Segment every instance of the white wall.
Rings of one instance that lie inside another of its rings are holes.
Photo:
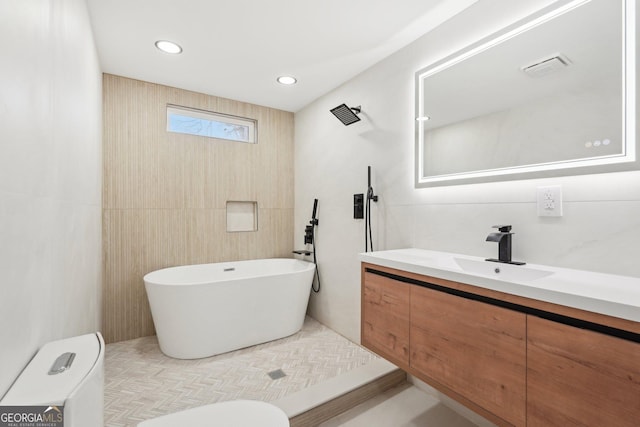
[[[95,331],[99,325],[101,260],[101,74],[85,3],[81,0],[5,0],[0,3],[0,38],[3,42],[0,72],[0,397],[5,392],[39,347],[48,341]]]
[[[380,199],[374,209],[375,249],[415,247],[482,256],[497,256],[497,246],[484,240],[494,224],[513,224],[515,232],[513,258],[534,263],[629,275],[640,276],[640,172],[633,172],[419,189],[414,189],[414,72],[419,69],[549,4],[552,0],[532,0],[525,2],[506,0],[482,0],[407,47],[296,113],[296,134],[295,175],[296,195],[295,242],[301,244],[304,227],[310,217],[313,197],[319,198],[317,241],[318,260],[322,282],[322,291],[311,298],[310,315],[354,341],[360,341],[360,285],[358,253],[364,250],[363,221],[352,219],[352,194],[366,192],[366,165],[373,166],[374,188]],[[541,218],[536,215],[536,186],[562,184],[564,200],[564,216],[560,218]],[[362,104],[362,122],[345,127],[329,113],[329,109],[343,102],[353,106]]]

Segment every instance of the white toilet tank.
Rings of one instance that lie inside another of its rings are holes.
[[[64,427],[84,427],[103,426],[104,388],[104,360],[105,344],[100,332],[47,343],[41,348],[20,375],[0,402],[0,406],[38,406],[57,407],[48,410],[62,410]]]

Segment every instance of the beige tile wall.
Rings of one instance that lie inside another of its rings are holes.
[[[102,331],[107,342],[115,342],[153,334],[154,330],[142,278],[147,272],[170,266],[200,263],[274,257],[289,257],[293,244],[293,114],[287,112],[112,75],[104,74],[104,111],[103,240],[104,272],[103,319]],[[256,119],[258,123],[258,144],[248,144],[166,132],[166,107],[167,103]],[[227,201],[256,201],[258,205],[258,232],[227,233],[225,205]]]

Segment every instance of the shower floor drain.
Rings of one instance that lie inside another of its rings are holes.
[[[285,377],[286,375],[282,369],[278,369],[270,372],[268,372],[268,376],[273,380],[279,379]]]

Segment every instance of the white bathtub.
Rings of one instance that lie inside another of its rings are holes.
[[[143,276],[161,351],[168,356],[181,359],[202,358],[266,342],[294,334],[301,329],[307,308],[314,272],[315,264],[295,259],[277,258],[173,267],[155,271]]]

